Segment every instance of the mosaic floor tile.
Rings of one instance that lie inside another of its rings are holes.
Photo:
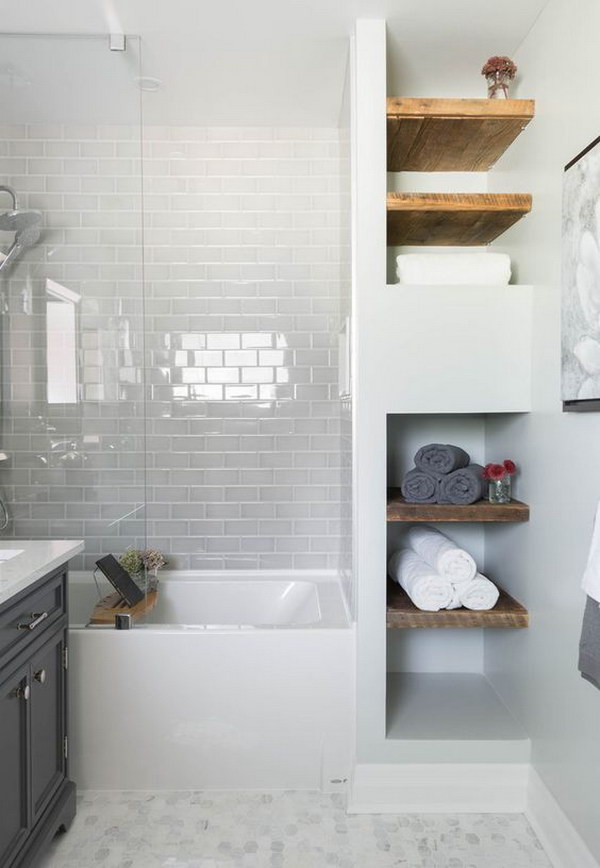
[[[226,868],[499,868],[552,867],[523,814],[346,815],[342,796],[303,792],[259,793],[221,792],[87,792],[80,793],[77,816],[68,834],[57,837],[41,868]]]

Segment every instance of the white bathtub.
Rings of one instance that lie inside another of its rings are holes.
[[[149,617],[129,631],[84,627],[97,594],[89,578],[75,573],[70,580],[71,772],[80,787],[96,789],[339,789],[349,772],[352,757],[354,704],[354,631],[350,625],[337,578],[309,573],[222,573],[175,573],[161,577],[159,603]]]

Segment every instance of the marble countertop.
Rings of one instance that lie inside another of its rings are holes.
[[[38,540],[0,539],[0,559],[3,552],[8,550],[15,551],[19,550],[21,553],[7,560],[0,560],[0,606],[19,593],[49,572],[65,563],[84,549],[84,542],[80,540]]]

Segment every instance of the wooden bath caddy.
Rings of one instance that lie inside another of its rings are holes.
[[[117,591],[99,600],[94,609],[90,618],[89,625],[95,625],[114,626],[115,615],[120,614],[128,614],[134,622],[138,620],[153,610],[157,602],[158,593],[157,589],[152,589],[148,593],[142,600],[133,607],[129,607]]]

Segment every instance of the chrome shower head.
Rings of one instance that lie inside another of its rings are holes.
[[[13,210],[0,213],[0,230],[18,233],[39,225],[42,221],[42,214],[37,211],[30,211]]]
[[[0,272],[10,264],[26,249],[36,244],[40,237],[41,229],[38,223],[25,227],[16,233],[14,241],[5,257],[0,264]]]
[[[10,185],[0,185],[0,192],[8,193],[12,199],[12,210],[0,213],[0,231],[14,232],[15,236],[9,251],[0,263],[0,272],[4,269],[26,249],[32,246],[40,239],[42,216],[40,212],[32,210],[20,210],[16,192]]]
[[[38,221],[19,230],[16,234],[14,243],[18,245],[22,249],[32,246],[39,240],[41,233],[41,228]]]

